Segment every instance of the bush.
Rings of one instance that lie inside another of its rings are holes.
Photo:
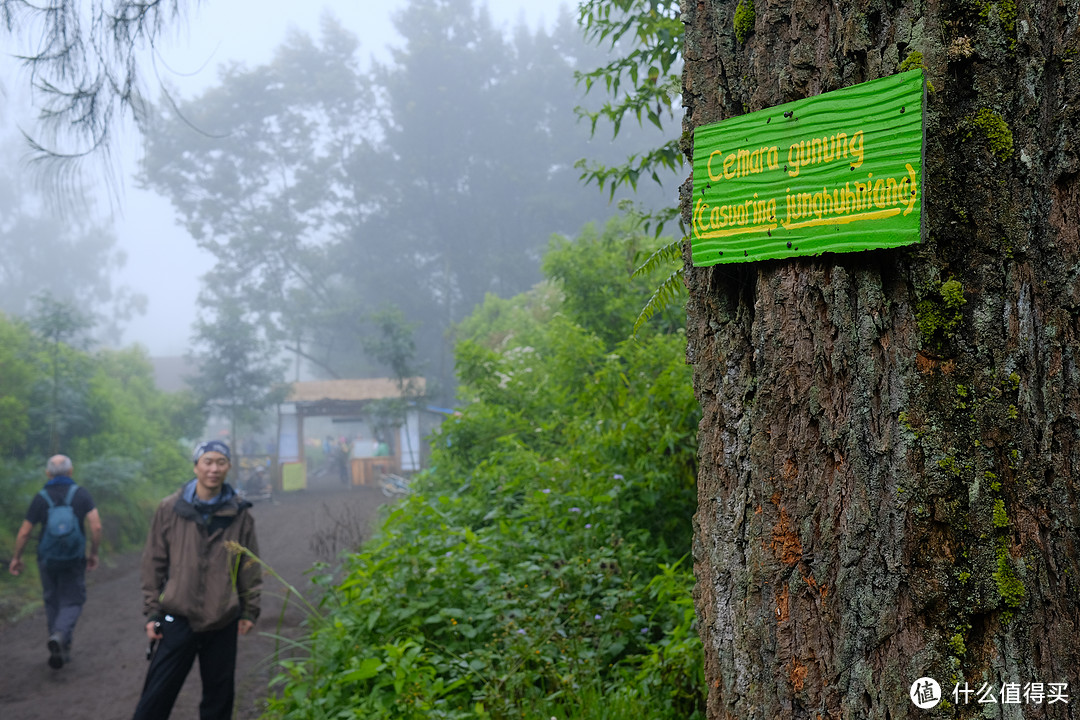
[[[479,322],[458,348],[458,369],[468,406],[435,436],[431,469],[413,481],[414,493],[393,508],[376,537],[344,560],[344,581],[328,588],[320,612],[312,615],[307,657],[283,661],[268,712],[273,718],[622,718],[648,707],[651,718],[704,718],[703,662],[690,596],[693,579],[685,564],[694,509],[697,409],[684,359],[685,341],[681,331],[612,344],[560,312],[508,335],[499,313],[482,307],[475,317],[495,318],[500,341],[492,343]],[[540,317],[517,304],[491,300],[513,309],[518,318]],[[619,315],[616,302],[607,301],[601,319]],[[571,250],[560,245],[563,262]]]
[[[142,546],[154,507],[161,498],[191,476],[191,466],[180,438],[198,419],[192,405],[182,397],[165,394],[155,389],[151,365],[142,350],[103,351],[93,354],[61,344],[53,347],[44,344],[27,326],[0,318],[0,440],[0,492],[8,500],[0,505],[0,557],[9,562],[16,534],[31,500],[45,482],[45,464],[56,441],[60,452],[73,458],[75,481],[90,491],[101,514],[104,531],[103,552],[117,552]],[[18,578],[0,572],[0,622],[21,614],[27,602],[40,599],[36,563],[27,562],[27,573]],[[29,560],[36,551],[33,539],[23,553]]]

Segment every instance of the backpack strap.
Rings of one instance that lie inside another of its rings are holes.
[[[71,506],[74,497],[79,487],[78,485],[72,484],[67,493],[65,499],[64,504]],[[50,509],[56,506],[50,495],[46,489],[41,489],[38,494],[42,496],[48,504],[49,508]]]

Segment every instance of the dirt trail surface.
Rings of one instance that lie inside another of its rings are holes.
[[[132,715],[140,694],[147,666],[139,575],[139,553],[106,558],[103,567],[87,573],[88,599],[76,629],[71,662],[58,671],[47,666],[45,614],[40,608],[18,623],[0,630],[0,720],[128,720]],[[331,560],[338,551],[368,537],[377,520],[377,507],[387,500],[376,487],[345,488],[339,485],[290,493],[271,502],[257,502],[253,508],[262,558],[297,590],[310,589],[307,571],[315,562]],[[256,719],[274,669],[271,663],[276,641],[266,634],[299,635],[303,614],[290,603],[283,615],[282,585],[268,576],[264,582],[262,616],[254,633],[238,639],[236,719]],[[197,660],[171,716],[175,720],[197,719],[201,688]]]

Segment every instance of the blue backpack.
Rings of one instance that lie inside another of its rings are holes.
[[[47,519],[38,548],[39,561],[54,565],[69,563],[85,558],[85,538],[71,503],[78,488],[74,483],[68,492],[63,505],[55,505],[46,489],[41,490],[39,494],[45,499],[49,506]]]

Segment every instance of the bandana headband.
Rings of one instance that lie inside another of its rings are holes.
[[[228,459],[231,459],[229,447],[225,443],[218,440],[212,440],[203,442],[196,446],[193,455],[193,462],[197,463],[201,456],[209,452],[217,452],[223,455]]]

